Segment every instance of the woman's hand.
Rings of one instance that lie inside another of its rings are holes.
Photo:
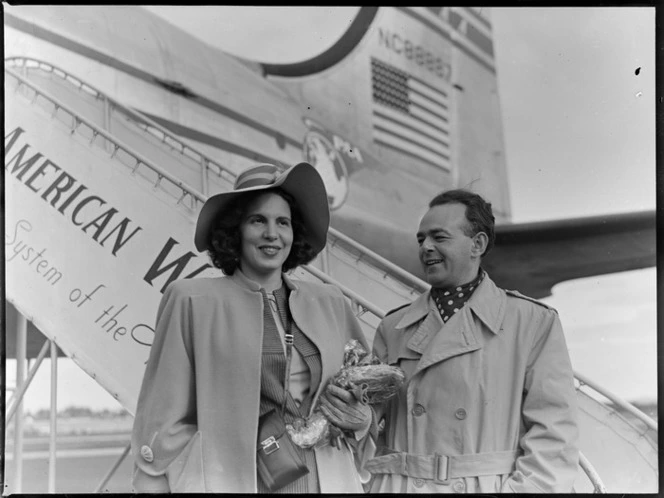
[[[372,416],[372,412],[370,406],[357,400],[353,394],[335,385],[329,384],[325,392],[320,395],[320,409],[332,424],[341,429],[352,431],[365,431],[370,427]]]

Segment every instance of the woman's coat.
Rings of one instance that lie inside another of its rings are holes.
[[[486,471],[479,477],[457,477],[444,484],[425,479],[408,477],[397,474],[377,474],[371,488],[372,492],[409,492],[428,493],[462,492],[481,493],[512,492],[570,492],[578,472],[578,437],[576,397],[570,360],[560,322],[555,310],[515,292],[501,290],[486,276],[464,307],[444,324],[427,291],[409,306],[388,315],[381,323],[374,339],[374,350],[383,361],[401,366],[407,374],[407,383],[387,407],[385,434],[386,446],[399,452],[422,455],[486,455],[459,459],[474,462]],[[501,466],[489,460],[510,455],[509,465],[501,471],[490,470]]]
[[[261,353],[263,329],[263,300],[258,285],[236,275],[229,277],[175,280],[166,290],[159,307],[155,336],[139,397],[132,438],[132,450],[136,460],[134,486],[137,491],[198,491],[236,493],[256,492],[256,454],[260,388]],[[336,373],[342,365],[344,345],[351,338],[368,347],[358,322],[341,292],[331,285],[291,280],[283,276],[290,290],[289,304],[294,322],[320,350],[322,365],[322,380],[315,397],[325,388],[327,379]],[[321,492],[363,492],[352,453],[347,446],[340,451],[330,446],[316,450]]]

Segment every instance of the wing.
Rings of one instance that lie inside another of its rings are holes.
[[[655,211],[642,212],[528,223],[505,224],[496,227],[496,244],[482,265],[500,287],[517,290],[534,298],[550,296],[553,285],[562,281],[654,266],[656,261],[655,226],[656,222]],[[333,226],[418,277],[423,278],[418,256],[418,249],[415,239],[415,228],[408,230],[397,228],[385,221],[370,217],[367,213],[353,212],[347,209],[342,217],[338,212],[333,219]]]
[[[496,246],[482,264],[499,286],[510,289],[516,289],[525,294],[537,298],[549,296],[553,285],[562,281],[654,266],[656,261],[655,211],[642,212],[539,222],[503,225],[496,228]]]

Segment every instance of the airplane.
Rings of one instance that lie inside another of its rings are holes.
[[[490,19],[486,9],[442,7],[362,7],[344,34],[328,50],[308,60],[289,64],[262,63],[232,56],[206,44],[142,8],[106,6],[5,6],[5,82],[13,81],[5,123],[5,169],[7,196],[8,331],[20,326],[21,316],[29,316],[27,357],[37,357],[43,342],[40,330],[99,381],[131,411],[149,340],[150,320],[162,291],[174,278],[193,278],[211,271],[203,256],[188,252],[192,216],[204,198],[228,187],[229,178],[258,161],[286,166],[306,159],[318,169],[326,182],[336,243],[347,249],[330,256],[339,281],[375,296],[349,273],[370,259],[363,277],[378,269],[390,275],[392,284],[423,290],[413,228],[430,198],[446,189],[467,186],[491,201],[497,220],[497,245],[482,264],[498,285],[538,298],[550,295],[552,285],[565,280],[647,267],[655,265],[655,211],[527,223],[512,223]],[[103,160],[82,150],[77,134],[80,126],[90,128],[89,146],[102,142],[116,159],[124,151],[135,159],[131,176],[156,178],[152,187],[130,184],[123,174],[102,170]],[[71,115],[71,134],[59,134],[59,124],[47,125],[15,96],[25,90],[52,102],[51,115],[65,123],[60,113]],[[139,128],[171,144],[167,151],[127,130],[124,121],[110,116],[116,107]],[[192,202],[171,227],[164,217],[173,215],[166,194],[179,195],[178,208]],[[409,292],[395,291],[383,300],[384,305],[408,302]],[[89,316],[82,315],[103,295],[106,307]],[[79,279],[61,295],[52,291],[74,275]],[[95,357],[101,339],[92,332],[104,334],[107,359]],[[109,267],[83,271],[68,261],[71,257],[87,269],[99,261]],[[16,354],[15,335],[7,334],[8,357]],[[16,283],[19,275],[27,280],[40,278],[27,287]],[[46,313],[50,302],[60,306],[58,313]],[[204,165],[199,169],[186,162],[193,159]],[[117,288],[128,281],[125,297]],[[355,261],[348,260],[352,251],[360,251]],[[134,366],[117,366],[120,358]],[[42,308],[30,301],[38,295]],[[174,162],[172,149],[183,158]]]
[[[491,201],[498,222],[496,247],[483,264],[498,284],[537,298],[549,296],[553,285],[564,280],[647,267],[655,265],[654,235],[655,211],[521,224],[511,223],[504,149],[489,21],[475,10],[432,7],[420,9],[403,8],[381,11],[376,7],[361,8],[352,24],[333,46],[313,59],[293,64],[267,64],[238,59],[211,48],[146,11],[132,10],[130,27],[146,24],[155,32],[154,46],[138,43],[139,32],[122,33],[138,47],[101,40],[101,31],[86,30],[87,44],[62,36],[83,13],[90,15],[97,7],[59,8],[65,15],[49,28],[43,23],[29,27],[7,10],[6,25],[30,30],[40,39],[89,59],[90,63],[115,70],[98,85],[181,136],[206,147],[235,170],[258,160],[288,164],[304,156],[324,173],[333,211],[333,226],[417,276],[423,277],[412,229],[422,211],[423,201],[445,189],[468,185]],[[39,23],[55,22],[47,9],[38,15],[35,8],[24,8]],[[105,21],[115,27],[125,13],[121,8],[110,8]],[[200,55],[195,59],[188,57],[190,45]],[[404,27],[397,29],[395,19],[403,19]],[[142,91],[126,91],[127,84]],[[596,246],[610,248],[598,254]]]

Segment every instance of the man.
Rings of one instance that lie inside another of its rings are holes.
[[[398,396],[381,408],[385,418],[385,428],[379,439],[378,456],[366,462],[365,469],[374,474],[370,492],[473,493],[517,492],[571,492],[578,469],[578,435],[576,398],[570,361],[557,311],[544,304],[513,291],[499,289],[481,267],[481,261],[494,244],[494,218],[490,204],[476,194],[463,190],[452,190],[439,195],[432,200],[417,233],[420,260],[431,288],[412,303],[388,314],[378,327],[374,341],[374,352],[385,362],[402,367],[408,379]]]

